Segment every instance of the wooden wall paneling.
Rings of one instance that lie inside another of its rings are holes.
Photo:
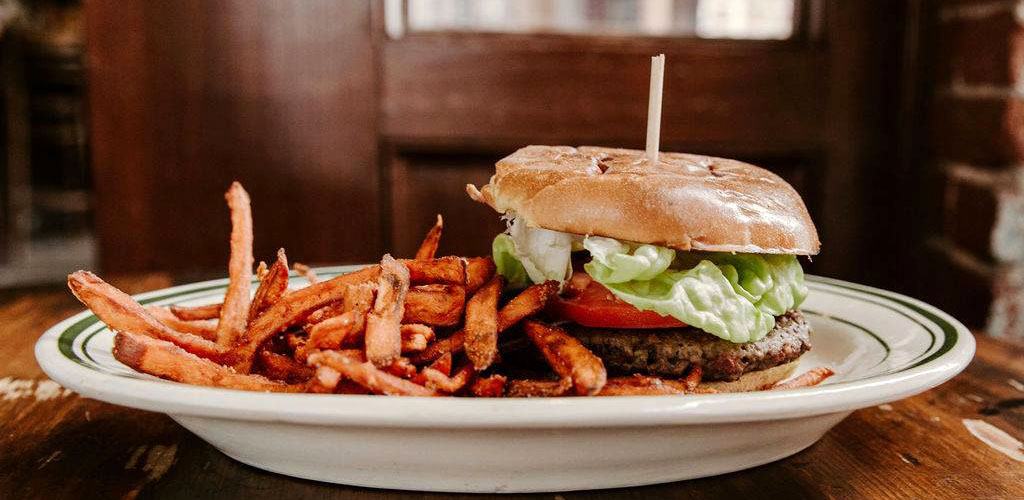
[[[890,261],[890,273],[896,277],[891,286],[895,289],[932,302],[938,290],[936,279],[939,274],[932,265],[936,259],[919,257],[936,252],[927,246],[927,238],[935,233],[942,220],[943,191],[940,186],[944,181],[943,176],[930,168],[927,141],[929,128],[928,103],[932,93],[930,48],[941,46],[933,38],[933,19],[939,6],[926,0],[907,0],[903,36],[899,86],[898,141],[897,167],[893,173],[892,194],[907,209],[894,212],[898,216],[889,226],[887,237],[898,245],[895,258]]]
[[[232,180],[241,180],[253,196],[257,258],[269,259],[278,246],[286,247],[293,259],[313,262],[376,261],[382,248],[378,186],[374,55],[370,30],[369,2],[239,0],[152,2],[99,0],[85,4],[89,21],[90,82],[101,262],[107,270],[176,269],[217,269],[226,263],[229,222],[222,194]]]
[[[86,5],[87,63],[91,117],[91,156],[97,205],[96,216],[99,250],[103,267],[111,269],[134,270],[150,268],[154,265],[154,251],[150,242],[154,231],[151,206],[154,162],[147,117],[137,111],[151,101],[149,79],[150,67],[146,64],[143,2],[93,1]]]
[[[396,256],[411,257],[415,252],[425,233],[434,222],[437,212],[444,216],[444,231],[438,255],[490,256],[492,239],[507,227],[495,211],[488,206],[471,201],[465,193],[465,184],[473,183],[479,186],[487,183],[494,170],[494,163],[503,155],[459,154],[426,154],[413,152],[394,156],[391,169],[391,248]]]
[[[688,149],[727,150],[740,153],[786,152],[818,146],[825,123],[825,111],[820,101],[827,82],[820,76],[826,53],[818,44],[794,42],[726,42],[667,39],[610,39],[581,37],[488,35],[416,35],[385,43],[382,50],[382,132],[399,143],[525,144],[529,142],[610,144],[642,147],[645,133],[649,69],[648,55],[660,52],[667,54],[662,143],[688,145]]]
[[[826,97],[828,122],[825,146],[827,166],[822,185],[824,206],[816,219],[823,243],[819,273],[886,286],[893,282],[890,251],[882,250],[892,248],[891,238],[906,237],[906,233],[891,235],[884,228],[895,227],[898,233],[904,230],[895,220],[904,220],[900,213],[910,209],[898,190],[893,190],[892,173],[897,169],[899,72],[903,2],[828,2],[826,12],[825,34],[829,51],[829,64],[822,71],[829,83]]]

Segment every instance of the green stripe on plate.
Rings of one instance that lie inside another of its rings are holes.
[[[895,307],[888,303],[868,299],[864,297],[843,293],[830,288],[823,290],[831,294],[869,303],[888,309],[902,316],[912,322],[918,325],[929,334],[931,340],[927,348],[908,362],[913,362],[920,359],[931,351],[937,341],[937,337],[932,330],[918,319]],[[935,325],[941,329],[941,325],[935,323]],[[836,286],[831,284],[827,286],[833,287]],[[818,285],[824,283],[814,283]]]
[[[881,360],[877,363],[872,368],[877,366],[884,362],[888,359],[891,353],[891,348],[885,340],[869,329],[855,322],[821,313],[816,311],[802,308],[800,309],[803,313],[842,323],[864,332],[878,342],[883,347],[885,354]]]
[[[959,336],[956,327],[937,315],[917,305],[898,297],[882,293],[874,289],[850,283],[840,282],[817,276],[809,276],[807,281],[835,286],[876,296],[895,302],[916,312],[938,326],[944,332],[943,344],[933,354],[903,369],[909,369],[923,365],[941,356],[953,348],[959,341]]]

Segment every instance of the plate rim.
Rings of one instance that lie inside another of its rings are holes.
[[[483,428],[547,428],[734,423],[776,419],[786,419],[848,411],[901,399],[931,389],[961,372],[973,358],[976,343],[968,328],[946,313],[922,301],[894,292],[827,277],[807,275],[808,282],[870,294],[916,312],[955,337],[951,345],[944,345],[913,366],[898,372],[821,386],[780,391],[676,396],[622,396],[611,398],[552,398],[516,399],[389,397],[377,396],[261,393],[181,384],[141,374],[139,379],[98,371],[66,357],[60,345],[61,333],[94,315],[86,309],[47,329],[35,343],[35,359],[50,378],[83,396],[115,404],[174,415],[304,424],[388,427]],[[180,285],[133,296],[141,302],[227,283],[223,278]],[[317,267],[324,274],[350,272],[365,265]]]

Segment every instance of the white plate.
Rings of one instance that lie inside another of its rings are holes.
[[[165,413],[228,455],[253,466],[293,476],[346,484],[386,488],[459,492],[528,492],[607,488],[659,483],[731,472],[783,458],[808,447],[853,410],[918,394],[955,376],[971,361],[975,340],[964,326],[938,309],[903,295],[841,281],[809,276],[810,296],[802,307],[812,326],[813,350],[801,358],[799,371],[826,364],[838,373],[819,387],[740,394],[587,398],[511,399],[425,398],[369,396],[257,393],[184,385],[137,373],[111,357],[112,333],[87,310],[50,328],[36,343],[36,358],[49,377],[82,395],[120,405]],[[145,304],[202,304],[222,301],[226,279],[169,288],[136,296]],[[359,266],[319,268],[321,277],[352,271]]]

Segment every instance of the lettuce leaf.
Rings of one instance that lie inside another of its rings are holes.
[[[589,236],[583,240],[583,247],[592,255],[592,261],[584,266],[586,271],[601,283],[621,283],[637,280],[641,281],[650,280],[667,270],[675,258],[675,250],[652,245],[643,245],[631,246],[614,239],[596,236]]]
[[[571,253],[575,237],[569,234],[540,228],[531,228],[518,219],[513,219],[507,233],[498,236],[492,245],[492,253],[499,272],[510,282],[523,282],[517,274],[520,267],[531,282],[536,283],[552,280],[563,282],[571,276]],[[513,264],[513,260],[518,263],[518,267]],[[504,261],[505,271],[502,267]]]
[[[651,310],[677,319],[721,338],[737,343],[761,340],[773,327],[777,316],[800,305],[807,296],[802,268],[794,255],[731,254],[727,253],[677,253],[670,249],[648,245],[631,246],[611,239],[590,237],[584,240],[584,247],[592,254],[593,260],[584,266],[588,274],[611,290],[618,298],[642,310]]]
[[[514,244],[511,238],[508,234],[499,234],[494,240],[492,244],[492,256],[499,274],[504,277],[507,283],[514,288],[519,288],[528,286],[532,283],[522,264],[514,255]]]
[[[802,268],[794,255],[734,254],[706,254],[709,259],[721,268],[732,284],[736,292],[751,301],[759,310],[774,316],[780,315],[802,303],[807,294]]]
[[[642,310],[651,310],[663,315],[671,316],[716,336],[734,342],[749,342],[759,340],[774,326],[774,317],[759,310],[749,301],[737,293],[720,268],[707,259],[687,271],[665,271],[652,280],[605,284],[618,298]]]
[[[772,274],[774,285],[770,290],[766,291],[756,305],[764,312],[777,316],[801,305],[808,295],[808,289],[805,283],[803,270],[796,257],[791,255],[764,255],[759,256],[766,261]]]

